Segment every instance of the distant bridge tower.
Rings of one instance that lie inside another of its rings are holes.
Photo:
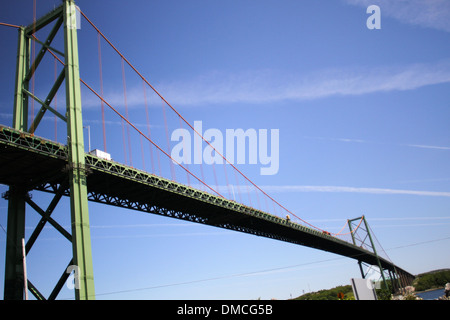
[[[43,217],[26,243],[26,252],[28,253],[45,224],[49,222],[72,243],[73,258],[68,265],[68,269],[76,269],[75,299],[95,299],[93,272],[86,178],[79,68],[76,16],[77,9],[73,0],[64,0],[63,4],[28,26],[19,28],[19,33],[13,119],[13,128],[33,134],[38,126],[44,114],[49,110],[67,123],[68,166],[65,172],[66,177],[47,209],[43,210],[32,201],[27,192],[33,188],[33,182],[28,181],[15,185],[11,185],[5,197],[8,201],[8,211],[4,299],[23,299],[24,291],[24,278],[22,258],[22,240],[25,236],[25,207],[26,203],[36,210]],[[62,56],[64,67],[44,100],[29,92],[29,83],[48,49]],[[71,235],[50,217],[68,185],[70,192],[71,221],[72,231]],[[66,102],[65,114],[59,113],[49,105],[64,80],[65,84]],[[31,97],[42,106],[31,124],[28,121],[28,101]],[[50,44],[63,25],[64,41],[64,52],[53,49]],[[69,276],[66,268],[48,299],[54,299]],[[55,22],[46,39],[35,39],[35,33],[53,22]],[[31,44],[33,40],[42,46],[34,61],[30,61]],[[28,287],[38,300],[45,298],[29,280]]]
[[[394,292],[400,288],[410,284],[411,278],[397,272],[397,270],[384,269],[381,262],[375,246],[369,226],[364,216],[349,220],[348,221],[348,225],[351,232],[353,244],[372,251],[376,257],[377,264],[376,267],[378,267],[383,286],[383,289],[389,290],[387,278],[391,280],[392,290]],[[358,261],[362,277],[365,279],[373,269],[371,266],[355,257]],[[356,222],[360,223],[359,227],[356,227]]]

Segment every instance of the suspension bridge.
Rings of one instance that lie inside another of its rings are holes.
[[[377,253],[367,220],[363,217],[348,220],[340,232],[332,233],[321,229],[303,220],[272,197],[255,183],[227,158],[173,107],[80,9],[70,0],[65,0],[62,5],[25,27],[1,22],[2,26],[18,29],[18,38],[13,117],[12,126],[0,124],[0,183],[10,187],[3,197],[8,200],[8,213],[4,293],[4,299],[22,299],[28,289],[37,299],[55,299],[69,276],[65,270],[49,296],[45,297],[26,275],[22,258],[31,250],[45,225],[50,224],[72,243],[73,257],[68,266],[77,265],[78,271],[75,299],[95,299],[88,205],[90,201],[242,232],[318,249],[355,259],[359,264],[364,278],[363,264],[378,267],[384,282],[391,280],[393,291],[410,284],[414,276]],[[197,168],[175,160],[170,153],[167,123],[170,119],[169,112],[176,123],[188,129],[222,161]],[[95,85],[80,77],[76,20],[82,16],[97,36],[99,81]],[[103,153],[85,152],[83,128],[81,88],[90,93],[100,107],[103,138]],[[102,64],[102,43],[119,57],[122,74],[123,92],[123,106],[114,105],[103,93],[103,74],[108,70]],[[147,120],[147,131],[131,119],[127,105],[127,69],[142,83],[142,102],[147,112],[139,117]],[[108,136],[105,123],[114,119],[122,127],[123,155],[112,160],[106,152]],[[45,68],[44,59],[54,59],[54,76],[46,97],[37,97],[34,80],[39,70]],[[148,106],[151,99],[160,101],[162,108],[160,122],[165,124],[166,136],[159,137],[150,130]],[[71,233],[50,217],[62,197],[69,197],[71,206]],[[25,210],[27,204],[41,215],[41,220],[22,246],[25,235]],[[50,114],[55,118],[55,139],[39,136],[40,121]],[[41,208],[28,193],[33,190],[42,191],[55,195],[47,208]],[[142,162],[139,169],[131,148],[140,144]],[[67,127],[63,132],[66,141],[58,141],[56,121]],[[55,37],[62,33],[64,50],[58,49]],[[57,94],[64,96],[63,111],[57,108]],[[151,171],[146,169],[145,162],[151,163]],[[231,184],[231,175],[237,181]],[[150,161],[144,159],[150,154]],[[45,39],[40,36],[45,31]],[[239,201],[234,194],[236,189]],[[220,187],[221,177],[224,181]]]

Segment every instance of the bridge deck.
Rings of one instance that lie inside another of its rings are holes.
[[[86,154],[87,183],[89,200],[102,203],[141,211],[233,230],[293,243],[326,251],[356,259],[372,265],[377,265],[376,256],[371,252],[319,231],[244,205],[178,183],[134,168]],[[68,178],[66,171],[69,165],[67,158],[67,146],[25,133],[0,125],[0,183],[8,185],[20,185],[29,190],[40,190],[54,193]],[[382,268],[409,274],[381,257]],[[69,195],[69,190],[65,189],[65,195]]]

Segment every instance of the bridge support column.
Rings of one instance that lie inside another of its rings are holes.
[[[22,240],[25,236],[25,199],[27,192],[21,188],[16,186],[11,186],[9,190],[5,195],[8,200],[8,210],[7,233],[6,248],[5,271],[4,296],[4,300],[22,300],[24,297],[24,280],[23,265]]]
[[[27,130],[28,120],[28,96],[23,94],[23,88],[28,89],[28,81],[25,81],[25,77],[28,71],[29,65],[29,48],[28,41],[25,35],[25,30],[22,26],[19,30],[18,44],[17,55],[16,70],[15,89],[14,104],[13,119],[13,128],[18,130],[25,131]]]
[[[24,279],[21,241],[25,236],[25,198],[27,194],[26,190],[19,186],[10,186],[9,191],[4,195],[8,202],[7,232],[5,266],[4,300],[22,300],[24,293]],[[18,130],[27,131],[28,117],[28,105],[26,95],[22,95],[22,88],[27,87],[28,89],[28,84],[23,82],[28,69],[29,47],[26,40],[24,27],[19,29],[16,69],[15,90],[13,117],[13,128]]]
[[[396,277],[396,273],[389,269],[388,271],[389,273],[389,277],[391,281],[392,288],[392,292],[395,293],[398,289],[398,282]]]
[[[76,299],[94,299],[95,297],[89,219],[86,173],[81,101],[79,67],[77,33],[76,18],[76,6],[72,0],[65,0],[63,12],[64,18],[65,60],[65,72],[67,115],[67,126],[69,161],[69,178],[72,232],[73,261],[78,270],[78,288],[75,286]]]
[[[362,262],[359,260],[358,259],[358,263],[360,270],[362,278],[365,278],[366,275],[365,274],[362,266]]]

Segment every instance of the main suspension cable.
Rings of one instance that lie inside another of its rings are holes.
[[[302,219],[296,215],[291,211],[277,201],[263,190],[250,179],[236,167],[220,152],[208,141],[177,111],[149,82],[131,63],[111,42],[97,27],[78,7],[77,8],[80,13],[86,20],[103,38],[116,52],[135,72],[161,99],[164,103],[170,107],[173,111],[177,115],[204,141],[227,163],[233,167],[236,171],[250,183],[267,197],[287,212],[301,221],[306,224],[320,231],[324,232],[325,231],[317,227]]]
[[[98,93],[91,87],[82,79],[80,77],[80,82],[82,83],[93,93],[102,101],[113,111],[124,121],[142,136],[170,159],[178,165],[184,170],[190,174],[201,183],[204,185],[214,193],[223,198],[226,198],[211,187],[186,168],[180,163],[171,157],[171,155],[166,152],[160,147],[151,139],[148,137],[133,124],[110,104]],[[65,66],[65,63],[54,53],[49,49],[48,50],[61,64]]]

